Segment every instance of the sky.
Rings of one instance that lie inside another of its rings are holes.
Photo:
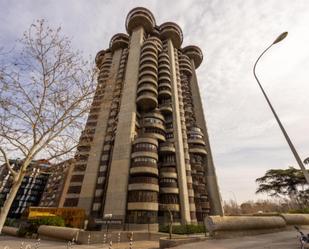
[[[257,186],[255,180],[271,168],[286,168],[297,165],[295,160],[252,74],[252,66],[259,55],[281,32],[288,31],[289,35],[286,39],[272,48],[259,63],[257,70],[258,76],[289,135],[302,159],[309,157],[309,31],[309,0],[303,0],[153,0],[91,0],[55,0],[51,1],[27,0],[0,0],[0,47],[12,48],[14,43],[30,25],[34,20],[45,18],[53,28],[61,26],[64,33],[72,39],[73,47],[94,58],[98,51],[108,47],[110,38],[116,33],[125,32],[125,19],[128,12],[134,7],[141,6],[148,8],[154,15],[158,24],[168,21],[177,22],[181,27],[184,34],[183,46],[194,44],[200,47],[204,55],[204,60],[197,72],[216,170],[223,200],[235,200],[239,203],[248,200],[264,199],[268,196],[255,194]]]

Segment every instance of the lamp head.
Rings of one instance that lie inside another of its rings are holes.
[[[287,37],[288,33],[289,32],[283,32],[283,33],[279,35],[273,43],[274,44],[278,43]]]

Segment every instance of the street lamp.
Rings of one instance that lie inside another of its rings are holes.
[[[289,32],[285,32],[283,33],[277,37],[275,41],[263,51],[256,61],[253,68],[253,73],[256,80],[268,104],[285,138],[297,162],[303,173],[308,184],[309,184],[309,175],[300,158],[293,144],[290,139],[281,122],[265,92],[258,78],[257,78],[255,70],[256,70],[256,66],[261,57],[275,44],[278,43],[284,39],[285,39]]]

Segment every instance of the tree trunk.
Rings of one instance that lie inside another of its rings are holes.
[[[19,172],[17,180],[13,182],[10,192],[9,192],[2,208],[1,207],[0,220],[0,235],[3,227],[7,217],[8,213],[13,202],[15,198],[19,188],[25,175],[25,173]]]

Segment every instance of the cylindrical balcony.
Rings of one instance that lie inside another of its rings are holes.
[[[177,179],[173,178],[167,178],[163,177],[162,179],[160,176],[160,188],[178,188]]]
[[[149,223],[150,224],[154,224],[158,223],[158,211],[150,211],[149,209],[147,210],[129,210],[127,211],[126,220],[127,223],[140,224],[146,224],[145,227],[142,228],[147,229]]]
[[[154,41],[155,41],[157,48],[159,52],[162,51],[163,47],[163,46],[162,42],[160,38],[155,36],[151,36],[150,39]]]
[[[136,102],[139,108],[145,111],[150,110],[156,108],[157,104],[158,104],[157,97],[157,93],[154,92],[152,88],[151,90],[147,89],[149,90],[139,90],[137,94],[137,97]]]
[[[154,176],[135,175],[131,175],[129,179],[128,191],[127,218],[129,223],[138,223],[142,224],[151,223],[157,223],[157,211],[159,210],[158,197],[159,191],[158,178]],[[137,214],[143,212],[147,217],[153,216],[153,220],[137,218]]]
[[[159,215],[160,223],[163,224],[168,224],[170,220],[170,212],[172,213],[174,222],[181,222],[181,218],[180,209],[179,199],[178,195],[170,194],[160,194],[159,200],[160,198],[159,211]]]
[[[136,102],[139,109],[143,111],[149,111],[156,108],[158,103],[157,98],[158,94],[157,90],[158,72],[158,66],[157,57],[158,51],[157,44],[155,40],[148,38],[144,43],[141,50],[141,57],[139,71],[139,79],[137,91],[137,97]]]
[[[118,33],[112,37],[110,41],[110,45],[109,45],[112,52],[116,50],[121,48],[122,49],[127,48],[129,43],[129,39],[128,35],[122,33]]]
[[[204,146],[192,145],[191,147],[190,145],[189,151],[190,153],[203,155],[205,156],[207,155],[207,151],[205,147]]]
[[[160,173],[160,178],[168,178],[177,179],[178,175],[176,172],[167,172],[163,170],[161,170]]]
[[[170,62],[168,53],[166,51],[162,51],[159,55],[159,60],[160,64],[165,64],[170,66]]]
[[[153,15],[148,9],[140,7],[139,7],[132,9],[128,14],[126,20],[126,29],[129,34],[131,34],[135,28],[142,26],[145,30],[148,33],[152,32],[156,24],[155,19]]]
[[[190,136],[188,138],[188,143],[190,144],[194,144],[205,145],[205,140],[204,142],[203,138],[196,137]]]
[[[172,173],[174,176],[174,174],[178,175],[177,174],[176,164],[172,165],[163,164],[161,163],[160,173]],[[171,178],[173,178],[172,176]]]
[[[145,50],[147,51],[144,51],[141,53],[140,62],[141,63],[148,58],[151,60],[152,59],[153,59],[157,60],[158,58],[158,56],[156,52],[149,50]],[[155,48],[155,46],[152,47]]]
[[[192,74],[192,69],[190,60],[188,56],[183,54],[181,54],[179,60],[179,65],[180,71],[189,76],[193,75]]]
[[[160,187],[160,193],[163,194],[179,194],[179,190],[178,187]]]
[[[165,77],[160,77],[161,76],[165,76],[169,78],[170,80],[171,75],[170,70],[169,70],[165,67],[160,67],[159,73],[159,78],[161,78],[161,79]]]
[[[158,154],[157,155],[158,142],[156,139],[148,137],[141,137],[143,138],[138,138],[134,140],[132,148],[132,152],[131,156],[132,160],[130,171],[131,176],[132,175],[151,175],[158,176],[158,170],[157,166]]]
[[[157,212],[159,208],[158,205],[158,192],[156,191],[140,190],[133,190],[128,192],[127,217],[127,222],[132,223],[146,224],[149,223],[157,223]],[[145,216],[145,218],[142,217]]]
[[[174,211],[179,212],[180,210],[180,205],[178,204],[168,204],[164,203],[163,205],[163,203],[159,205],[159,209],[162,211]]]
[[[189,151],[190,153],[202,155],[202,156],[206,156],[207,154],[207,152],[205,144],[203,137],[203,134],[200,128],[196,127],[190,127],[189,131],[187,133],[188,137]]]
[[[169,83],[171,82],[171,78],[170,65],[168,54],[165,52],[161,52],[159,55],[159,60],[158,58],[159,64],[159,69],[158,67],[159,77],[159,83],[163,83],[167,82]]]
[[[200,48],[196,46],[192,45],[190,46],[186,46],[186,47],[182,49],[183,53],[187,55],[190,59],[194,61],[195,67],[196,68],[198,68],[200,65],[203,59],[203,54]]]
[[[176,152],[174,144],[170,142],[163,142],[165,143],[161,143],[159,148],[159,152],[163,154],[167,154],[174,153]]]
[[[156,177],[152,176],[130,176],[128,188],[129,191],[134,191],[136,190],[141,191],[145,190],[149,191],[153,191],[158,192],[159,190],[158,180]]]
[[[157,203],[158,201],[158,192],[150,191],[140,191],[136,190],[138,191],[130,191],[128,194],[128,202],[136,203],[140,202]]]
[[[158,94],[159,98],[163,98],[168,99],[166,98],[171,98],[172,96],[171,88],[169,84],[163,83],[165,84],[160,84],[158,88]]]
[[[137,210],[154,211],[158,211],[159,207],[159,205],[158,203],[150,202],[132,202],[128,201],[128,204],[127,209],[130,210]]]
[[[157,111],[153,112],[152,112],[144,114],[142,118],[142,125],[143,133],[148,135],[161,141],[165,141],[165,131],[164,120],[164,116]]]
[[[150,167],[149,165],[139,166],[134,165],[136,166],[131,166],[130,171],[130,175],[145,175],[145,174],[149,175],[153,175],[158,176],[159,172],[158,174],[158,169],[155,167]]]
[[[167,22],[160,25],[160,35],[162,40],[171,39],[175,48],[180,48],[181,45],[183,40],[183,36],[181,28],[175,23],[171,22]]]
[[[95,58],[95,62],[98,69],[99,68],[102,66],[103,59],[105,54],[105,50],[102,50],[98,52]]]
[[[165,115],[172,114],[173,110],[172,106],[172,102],[170,101],[168,102],[164,102],[159,104],[159,108],[161,113]]]
[[[159,75],[158,81],[159,85],[162,84],[166,84],[171,85],[171,78],[169,76],[165,75],[161,75],[160,77]]]

